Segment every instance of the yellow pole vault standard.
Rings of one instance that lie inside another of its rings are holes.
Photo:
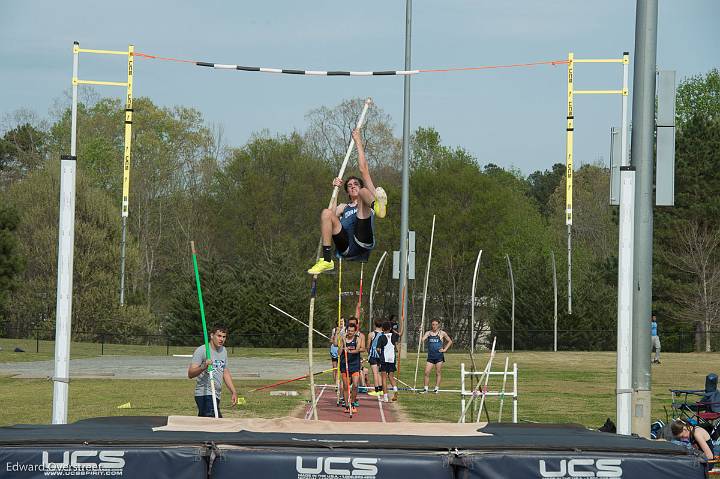
[[[134,45],[129,45],[128,49],[127,82],[124,139],[123,168],[123,183],[121,213],[122,221],[121,250],[120,294],[120,305],[123,306],[125,302],[125,269],[126,247],[127,221],[129,213],[130,175],[131,165],[131,153],[133,110],[133,81],[134,59]]]
[[[576,59],[572,51],[568,55],[567,68],[567,114],[566,137],[566,208],[565,213],[566,217],[567,235],[568,272],[567,276],[568,298],[568,314],[572,314],[572,235],[573,213],[573,174],[574,118],[574,95],[578,94],[611,95],[620,95],[626,98],[628,93],[626,74],[624,74],[622,90],[575,90],[574,85],[574,63],[615,63],[623,65],[624,72],[628,71],[629,55],[625,52],[622,58],[602,59]],[[625,133],[626,123],[626,99],[623,103],[623,130]]]
[[[568,55],[567,90],[567,115],[566,140],[566,214],[568,261],[567,260],[568,270],[567,278],[568,284],[568,314],[572,314],[572,218],[572,209],[573,163],[573,144],[574,122],[574,97],[573,93],[574,85],[574,55],[571,51]]]
[[[123,51],[81,48],[75,43],[73,49],[74,54],[84,53],[104,55],[127,55],[127,82],[122,82],[78,79],[75,75],[72,79],[73,86],[82,85],[115,86],[126,86],[126,98],[123,161],[123,185],[121,215],[122,221],[120,280],[120,306],[125,305],[125,262],[126,240],[126,230],[129,207],[129,191],[131,156],[132,123],[133,119],[133,80],[134,58],[134,45],[129,45],[128,50]]]

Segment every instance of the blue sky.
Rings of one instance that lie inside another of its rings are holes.
[[[125,49],[130,42],[141,52],[212,62],[301,69],[375,70],[404,68],[404,1],[370,0],[354,3],[328,0],[243,2],[153,1],[100,2],[94,1],[0,0],[0,55],[3,87],[0,91],[0,115],[25,107],[47,118],[56,101],[65,101],[70,82],[73,40],[85,48]],[[564,59],[571,50],[579,58],[614,58],[634,49],[635,2],[631,0],[584,1],[576,0],[517,1],[414,0],[412,57],[413,68],[461,67]],[[507,70],[419,75],[412,78],[411,127],[432,126],[438,130],[446,144],[465,147],[483,164],[491,162],[528,173],[565,160],[565,65]],[[199,109],[208,122],[222,125],[229,145],[241,146],[253,132],[285,133],[305,128],[305,114],[315,107],[336,105],[346,98],[371,96],[393,119],[398,136],[402,128],[403,89],[401,77],[349,78],[305,77],[215,70],[177,64],[136,59],[135,96],[146,96],[162,106],[183,105]],[[658,68],[677,70],[679,79],[720,66],[720,0],[659,0]],[[575,98],[575,163],[608,161],[610,127],[620,122],[620,97],[584,96]],[[584,64],[576,66],[576,89],[613,89],[621,87],[621,66]],[[123,80],[123,58],[83,55],[80,66],[80,78]],[[100,87],[101,95],[123,97],[122,88]]]

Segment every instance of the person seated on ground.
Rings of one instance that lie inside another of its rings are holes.
[[[434,318],[431,322],[431,330],[426,332],[422,338],[422,341],[427,341],[426,349],[427,351],[427,357],[424,375],[424,388],[421,393],[428,393],[429,380],[431,371],[435,368],[436,382],[434,392],[438,394],[442,378],[442,367],[445,361],[444,353],[452,346],[453,342],[447,333],[440,329],[440,321]]]
[[[703,427],[693,426],[682,420],[678,419],[671,424],[671,431],[674,439],[680,441],[687,441],[694,447],[702,452],[707,459],[712,459],[715,457],[714,446],[709,434]]]
[[[337,257],[347,260],[367,261],[372,250],[376,243],[374,227],[374,217],[384,218],[386,214],[387,195],[381,187],[375,187],[371,177],[362,142],[360,131],[356,129],[351,133],[358,150],[358,166],[362,179],[352,175],[345,182],[340,178],[335,178],[332,183],[334,187],[343,186],[349,198],[349,203],[345,203],[322,210],[321,217],[322,257],[308,270],[309,274],[315,275],[334,269],[334,262],[331,257],[331,243],[335,244]]]

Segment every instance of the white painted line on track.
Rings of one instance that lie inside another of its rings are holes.
[[[377,397],[381,421],[382,423],[386,423],[386,421],[383,408],[383,401],[381,396],[379,394]]]
[[[316,408],[318,403],[319,404],[321,398],[326,388],[325,384],[323,386],[317,398],[316,399],[315,404]],[[305,416],[305,420],[309,420],[312,416],[312,415],[313,408],[311,404]]]

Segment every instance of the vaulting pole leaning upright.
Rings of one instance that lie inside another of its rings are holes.
[[[311,293],[308,322],[309,326],[308,331],[308,364],[310,379],[310,385],[312,412],[312,416],[314,420],[318,420],[316,406],[315,389],[315,385],[313,373],[313,338],[314,310],[317,288],[317,275],[313,275],[311,286]],[[351,138],[346,154],[337,177],[342,178],[354,146],[354,140]],[[372,102],[371,98],[367,98],[364,105],[356,126],[358,129],[363,126],[368,109]],[[336,202],[339,191],[339,187],[335,186],[330,200],[328,208],[331,208]],[[320,241],[316,254],[316,260],[319,259],[322,249],[322,241]]]
[[[205,350],[206,360],[210,362],[207,370],[210,378],[211,390],[213,405],[214,416],[217,420],[219,416],[217,407],[217,403],[212,360],[207,331],[207,326],[205,316],[204,307],[198,266],[195,246],[194,241],[190,241],[194,271],[197,291],[203,331]]]
[[[483,250],[481,249],[478,253],[474,269],[470,304],[471,308],[470,329],[470,356],[472,372],[476,373],[476,364],[474,358],[475,332],[475,300],[477,280],[477,276]],[[474,390],[475,375],[470,375],[470,388]],[[472,409],[471,411],[471,421],[472,419]]]
[[[369,301],[369,312],[368,316],[369,320],[369,327],[368,331],[372,331],[374,329],[373,318],[374,294],[375,286],[375,282],[379,272],[382,270],[385,260],[387,256],[387,251],[384,251],[383,254],[377,264],[371,281],[371,285]]]
[[[431,264],[436,215],[433,215],[433,218],[428,258],[426,269],[423,297],[421,320],[418,336],[418,345],[417,352],[415,373],[414,377],[413,388],[416,388],[417,384],[417,378],[418,374],[421,345],[424,328],[424,323],[426,308],[426,302],[430,268]]]

